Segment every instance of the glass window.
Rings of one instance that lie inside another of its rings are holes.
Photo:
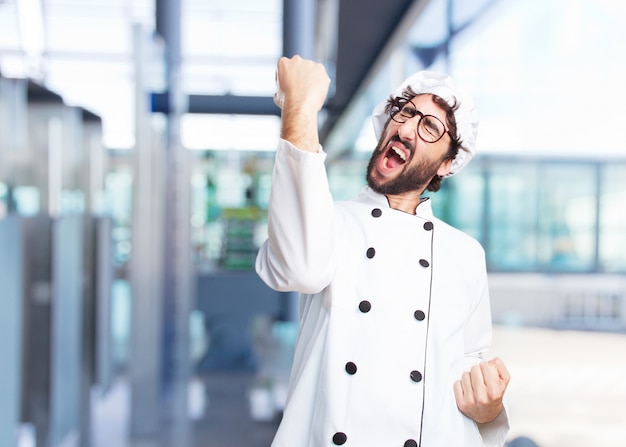
[[[357,196],[361,189],[366,183],[366,177],[367,163],[369,159],[364,156],[370,154],[361,154],[357,158],[349,160],[339,160],[328,165],[329,186],[332,194],[335,200],[347,200]]]
[[[476,159],[460,176],[444,181],[441,191],[433,196],[433,209],[437,216],[479,240],[485,249],[488,267],[490,271],[531,272],[597,272],[620,273],[626,271],[626,255],[620,247],[626,246],[626,217],[621,210],[626,200],[626,164],[571,161],[519,160],[497,157]]]
[[[487,202],[486,206],[487,226],[487,234],[484,243],[487,254],[488,267],[492,270],[519,271],[531,271],[537,268],[538,241],[537,226],[538,176],[537,167],[535,163],[510,161],[498,162],[493,161],[487,164]]]
[[[603,167],[601,181],[600,213],[599,220],[599,266],[601,271],[610,272],[626,272],[626,254],[623,249],[626,245],[626,215],[623,210],[626,203],[626,164],[611,164]]]
[[[4,218],[8,213],[9,204],[8,203],[9,200],[8,193],[9,190],[7,185],[4,183],[0,182],[0,219]]]
[[[538,195],[539,210],[538,219],[538,251],[540,266],[549,271],[591,271],[595,269],[595,245],[597,189],[596,184],[596,164],[576,164],[550,163],[539,167],[541,188]]]
[[[482,165],[476,160],[463,169],[461,174],[442,181],[441,190],[434,194],[430,193],[425,194],[432,197],[434,214],[443,220],[458,228],[479,240],[483,241],[484,216],[484,175]]]
[[[192,196],[192,212],[191,216],[192,234],[192,241],[196,263],[199,268],[210,270],[218,267],[239,270],[252,269],[257,249],[267,236],[267,225],[265,212],[271,188],[271,177],[274,156],[274,152],[242,151],[198,151],[191,180]]]

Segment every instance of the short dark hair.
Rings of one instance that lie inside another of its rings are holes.
[[[444,110],[446,115],[446,123],[449,129],[449,133],[451,140],[446,156],[444,160],[454,160],[460,149],[462,150],[460,138],[457,133],[457,126],[454,112],[458,109],[459,105],[455,99],[452,105],[448,104],[444,99],[437,95],[432,94],[434,102]],[[443,177],[436,174],[426,188],[428,191],[437,192],[440,188]],[[415,93],[411,87],[407,86],[403,91],[400,97],[409,100],[421,94]],[[389,114],[395,102],[396,97],[390,96],[387,101],[385,112]]]

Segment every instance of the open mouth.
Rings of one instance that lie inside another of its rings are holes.
[[[385,152],[381,158],[381,168],[386,171],[392,171],[405,164],[408,158],[409,154],[407,150],[397,145],[398,144],[391,143],[388,147]]]

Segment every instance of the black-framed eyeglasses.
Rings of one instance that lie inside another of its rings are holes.
[[[403,98],[395,98],[390,109],[390,116],[392,120],[398,123],[403,123],[419,115],[417,126],[417,131],[420,138],[429,143],[434,143],[440,140],[448,130],[442,121],[433,115],[425,114],[417,110],[416,105],[410,100]]]

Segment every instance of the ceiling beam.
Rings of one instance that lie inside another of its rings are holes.
[[[274,104],[273,97],[265,96],[250,96],[226,95],[202,95],[192,94],[187,96],[187,109],[181,113],[202,114],[233,114],[256,115],[271,115],[280,116],[280,109]],[[170,114],[170,97],[168,93],[153,93],[151,96],[152,112]]]

